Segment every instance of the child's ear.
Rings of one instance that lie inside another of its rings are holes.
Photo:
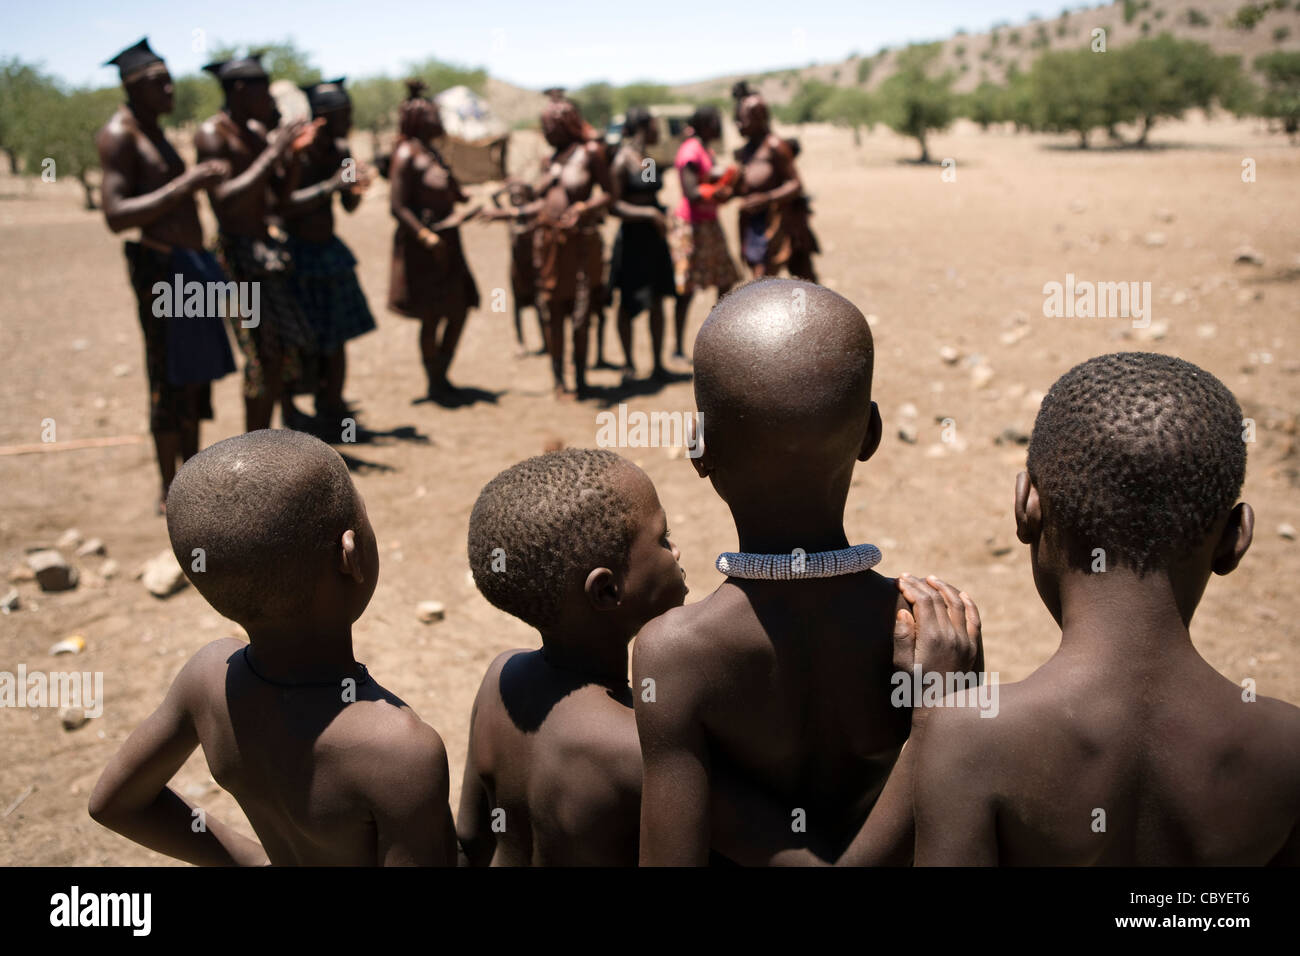
[[[1016,481],[1014,510],[1017,529],[1017,538],[1022,544],[1034,544],[1041,534],[1042,517],[1039,496],[1026,471],[1021,471],[1018,475]]]
[[[686,448],[687,456],[700,478],[706,478],[713,471],[710,457],[709,458],[702,430],[698,419],[703,416],[698,415],[688,415],[686,422]]]
[[[589,573],[584,584],[584,592],[591,606],[597,610],[611,610],[617,608],[621,602],[621,593],[618,580],[611,570],[600,566]]]
[[[363,583],[365,579],[365,573],[362,564],[363,558],[357,546],[355,532],[350,529],[343,532],[341,539],[340,568],[341,573],[352,578],[358,584]]]
[[[1230,515],[1214,551],[1211,568],[1215,574],[1225,575],[1236,569],[1240,561],[1251,545],[1253,538],[1254,515],[1251,506],[1244,502],[1236,504]]]
[[[877,403],[873,401],[871,407],[868,428],[858,455],[857,460],[865,462],[871,458],[878,448],[882,438],[883,426]]]

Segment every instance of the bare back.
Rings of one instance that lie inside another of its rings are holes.
[[[692,739],[691,722],[698,727],[702,759],[714,774],[727,771],[744,784],[757,787],[779,803],[805,811],[807,827],[825,834],[832,845],[846,846],[879,795],[910,729],[910,710],[891,707],[892,630],[899,597],[894,582],[872,572],[836,578],[774,582],[729,580],[703,602],[669,612],[637,640],[633,683],[656,677],[656,703],[637,706],[643,744],[657,740],[660,731],[679,739]],[[647,785],[652,754],[647,753]]]
[[[1300,708],[1267,698],[1244,702],[1243,689],[1217,673],[1191,650],[1153,673],[1132,673],[1121,676],[1061,652],[1025,681],[1000,687],[996,718],[984,720],[972,710],[945,708],[937,711],[923,733],[917,780],[918,863],[998,863],[1006,865],[1217,866],[1260,865],[1298,855],[1296,828],[1300,817]]]
[[[459,824],[463,840],[468,834],[491,832],[495,846],[490,863],[508,866],[636,865],[640,787],[640,752],[630,694],[579,679],[548,664],[539,651],[516,650],[499,656],[487,672],[475,703]]]
[[[442,830],[441,844],[452,853],[451,819],[446,800],[446,758],[440,738],[406,704],[370,679],[356,684],[354,702],[344,702],[343,686],[288,688],[272,685],[255,676],[244,659],[242,641],[224,640],[202,649],[190,665],[197,668],[188,706],[213,779],[234,796],[251,823],[274,865],[373,865],[384,862],[384,809],[376,807],[375,792],[384,787],[397,800],[423,806],[432,828]],[[455,855],[435,860],[417,852],[421,858],[395,862],[450,863]],[[441,761],[442,781],[429,779]],[[441,789],[441,815],[436,800],[425,799]]]

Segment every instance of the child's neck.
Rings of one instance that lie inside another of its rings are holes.
[[[772,502],[749,506],[738,504],[731,507],[738,537],[738,550],[745,553],[766,554],[791,554],[797,547],[807,554],[844,549],[849,546],[843,523],[844,501],[833,504],[790,500],[774,507]]]
[[[586,634],[580,642],[565,639],[561,634],[554,633],[545,637],[541,654],[551,666],[605,686],[619,687],[626,686],[628,678],[628,662],[627,643],[612,635],[602,640],[593,640]]]
[[[1171,660],[1188,652],[1195,654],[1187,624],[1168,575],[1159,571],[1142,577],[1125,568],[1116,568],[1102,573],[1088,574],[1073,571],[1065,574],[1060,583],[1062,643],[1061,651],[1071,656],[1078,655],[1113,673],[1138,671],[1146,665],[1167,666]]]
[[[314,628],[295,624],[271,624],[247,629],[258,672],[268,679],[288,682],[322,682],[354,676],[358,666],[353,651],[350,624],[344,627]]]

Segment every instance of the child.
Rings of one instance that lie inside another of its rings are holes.
[[[195,864],[280,865],[455,864],[454,832],[448,802],[449,773],[442,739],[399,699],[380,686],[353,657],[351,629],[374,593],[379,568],[376,540],[363,503],[340,456],[317,439],[291,431],[258,430],[218,443],[190,459],[178,472],[168,493],[167,522],[173,550],[192,583],[215,610],[245,627],[251,643],[228,638],[206,645],[181,669],[161,706],[131,735],[103,773],[90,799],[90,814],[98,822],[149,848]],[[166,784],[199,745],[215,780],[237,799],[259,839],[250,841],[188,803]]]
[[[1067,372],[1043,399],[1014,498],[1019,540],[1029,545],[1036,590],[1062,630],[1060,648],[1049,661],[1022,682],[1001,686],[998,720],[971,719],[965,708],[938,708],[918,741],[915,791],[918,864],[1107,865],[1237,865],[1300,862],[1300,708],[1255,694],[1216,672],[1196,651],[1189,636],[1190,621],[1210,576],[1233,571],[1251,544],[1254,517],[1250,505],[1237,502],[1247,463],[1240,408],[1229,390],[1212,375],[1178,358],[1148,353],[1121,353],[1094,358]]]
[[[695,344],[695,393],[703,423],[692,463],[731,508],[742,552],[718,559],[728,579],[704,601],[666,613],[646,627],[634,647],[633,687],[653,679],[657,699],[636,698],[636,720],[645,760],[640,855],[642,864],[703,864],[714,849],[743,862],[746,848],[726,844],[709,819],[719,769],[728,768],[744,785],[782,804],[787,837],[797,824],[823,835],[832,857],[839,857],[877,802],[883,823],[860,862],[905,861],[910,854],[910,783],[901,774],[881,797],[910,728],[909,709],[891,705],[891,679],[896,667],[912,668],[904,611],[915,597],[921,630],[946,614],[951,623],[946,644],[915,658],[928,671],[980,669],[978,622],[969,598],[935,579],[927,590],[912,578],[896,583],[869,570],[881,557],[870,544],[849,549],[842,518],[855,462],[869,460],[881,440],[882,420],[871,395],[874,343],[864,316],[842,296],[802,280],[770,279],[741,287],[719,302],[700,331]],[[777,833],[748,834],[755,847],[767,846]]]
[[[627,645],[648,620],[682,603],[687,592],[677,548],[669,539],[665,515],[650,479],[637,467],[607,450],[568,449],[529,459],[501,473],[484,487],[470,517],[468,555],[476,583],[488,601],[540,631],[542,649],[506,651],[491,663],[474,704],[457,831],[470,865],[636,865],[642,764],[628,683]]]
[[[536,302],[536,272],[533,260],[533,246],[536,223],[535,213],[530,212],[536,199],[533,187],[526,182],[510,180],[490,196],[495,207],[485,218],[496,220],[509,219],[510,253],[510,273],[518,356],[528,355],[522,328],[522,310],[530,306],[536,314],[542,339],[541,346],[534,354],[546,354],[546,339],[547,331]],[[502,195],[508,196],[510,208],[504,210],[499,206]]]

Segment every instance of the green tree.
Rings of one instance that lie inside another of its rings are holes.
[[[1178,40],[1167,33],[1152,39],[1144,39],[1106,55],[1115,57],[1116,68],[1113,73],[1111,95],[1118,111],[1142,122],[1138,145],[1146,146],[1151,129],[1159,118],[1180,118],[1187,109],[1195,107],[1209,110],[1216,101],[1229,97],[1241,81],[1239,59],[1217,56],[1209,46],[1192,41]]]
[[[1264,75],[1265,87],[1259,108],[1261,115],[1281,120],[1286,133],[1294,139],[1300,130],[1300,52],[1277,51],[1257,57],[1254,62],[1255,69]]]
[[[429,84],[431,96],[454,86],[464,85],[477,93],[484,93],[488,77],[486,70],[480,67],[470,67],[446,62],[433,58],[410,64],[407,75],[419,76]]]
[[[222,106],[223,96],[220,86],[209,74],[191,74],[174,79],[173,83],[174,91],[174,105],[172,113],[163,118],[163,122],[170,127],[178,127],[200,122],[215,114]]]
[[[920,162],[929,162],[927,135],[947,128],[953,120],[956,110],[956,98],[951,89],[953,76],[949,72],[937,78],[929,75],[929,70],[938,54],[940,44],[927,44],[910,47],[899,54],[897,71],[882,83],[878,91],[882,119],[899,134],[916,138],[921,148]]]
[[[1088,148],[1088,135],[1095,127],[1111,124],[1114,118],[1107,111],[1112,59],[1112,54],[1099,54],[1084,49],[1046,52],[1036,60],[1028,75],[1031,88],[1035,126],[1051,131],[1077,133],[1081,148]]]
[[[817,80],[807,80],[801,84],[798,90],[788,103],[776,106],[773,111],[777,118],[786,123],[802,124],[818,120],[818,112],[822,105],[834,92],[836,88]]]
[[[97,209],[90,173],[100,165],[94,136],[121,101],[120,89],[109,87],[95,90],[77,90],[67,93],[52,89],[41,97],[41,122],[39,132],[25,141],[23,153],[24,171],[33,175],[72,176],[83,186],[87,210]]]
[[[379,75],[348,82],[347,86],[353,105],[353,122],[356,129],[368,132],[371,136],[372,156],[377,157],[379,153],[379,136],[396,125],[397,107],[407,94],[402,82],[384,75]]]
[[[600,130],[607,128],[615,112],[614,95],[614,88],[608,82],[594,82],[586,85],[575,91],[571,97],[579,107],[585,120]]]
[[[318,82],[323,78],[320,69],[312,64],[310,54],[298,48],[292,38],[281,41],[249,45],[245,48],[219,42],[213,49],[210,59],[217,61],[232,59],[244,55],[244,49],[262,51],[262,63],[273,80],[288,80],[299,86]]]
[[[962,103],[962,113],[982,128],[986,132],[990,125],[1003,119],[1001,109],[1004,89],[985,79],[972,91],[965,96]]]
[[[8,156],[11,173],[18,174],[20,158],[25,154],[28,143],[38,132],[43,122],[41,112],[42,104],[57,92],[53,82],[36,67],[22,62],[17,57],[0,60],[0,147]]]
[[[830,122],[836,125],[851,127],[855,146],[861,146],[861,127],[865,125],[870,130],[874,125],[874,106],[872,97],[865,91],[850,87],[836,89],[817,106],[816,119]]]

